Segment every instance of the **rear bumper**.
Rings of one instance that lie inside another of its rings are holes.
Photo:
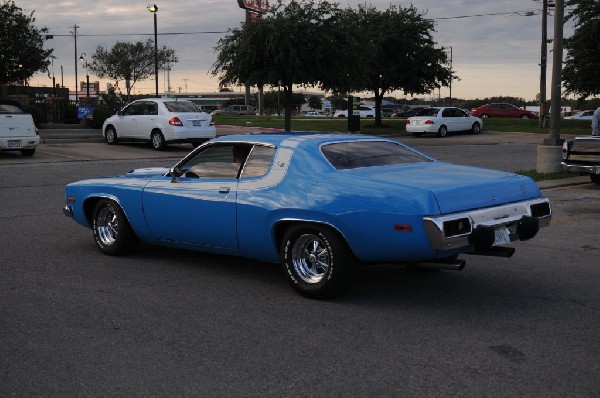
[[[0,138],[0,151],[16,151],[24,149],[34,149],[39,145],[40,141],[40,136],[21,136],[17,137],[4,137]]]
[[[442,251],[469,247],[473,246],[478,250],[483,250],[494,245],[493,237],[496,230],[508,229],[510,241],[525,240],[532,238],[540,227],[549,225],[552,213],[548,198],[539,198],[537,199],[529,200],[482,209],[431,217],[424,217],[424,224],[428,239],[434,249]],[[457,223],[463,224],[457,229]],[[492,241],[488,242],[491,233]]]
[[[600,165],[589,165],[573,164],[569,164],[565,162],[561,162],[561,167],[562,165],[563,170],[571,172],[583,173],[588,174],[593,174],[600,175]]]

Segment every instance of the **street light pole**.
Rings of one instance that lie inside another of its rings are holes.
[[[562,73],[563,38],[564,4],[564,0],[555,0],[555,6],[554,29],[553,52],[553,63],[551,85],[551,131],[549,137],[544,141],[545,145],[558,146],[562,144],[560,138],[561,93]]]
[[[157,16],[158,6],[155,4],[148,4],[147,9],[153,14],[154,18],[154,60],[155,82],[155,97],[159,99],[158,88],[158,84],[159,86],[158,79],[159,81],[158,74],[158,57],[157,34]]]
[[[547,0],[542,0],[542,32],[541,45],[540,76],[540,95],[539,102],[540,106],[539,119],[539,127],[543,128],[545,126],[546,104],[546,79],[547,57],[547,21],[548,5]]]
[[[86,97],[90,98],[89,81],[89,73],[87,59],[87,55],[86,53],[82,53],[79,60],[83,62],[83,65],[86,70],[86,87],[87,93]]]
[[[75,102],[78,103],[78,74],[77,53],[77,29],[80,27],[76,24],[71,27],[74,30],[70,33],[72,33],[74,37],[74,44],[75,72],[75,79],[76,83],[75,88]]]

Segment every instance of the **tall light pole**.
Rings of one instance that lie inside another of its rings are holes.
[[[147,9],[153,14],[154,18],[154,58],[155,80],[155,97],[159,99],[158,88],[158,57],[157,34],[157,16],[158,6],[155,4],[148,4]]]
[[[83,65],[86,70],[86,85],[87,95],[85,96],[89,97],[90,96],[89,83],[89,75],[87,59],[87,55],[86,53],[82,53],[79,58]]]
[[[564,12],[564,0],[556,0],[555,3],[554,29],[553,52],[553,64],[551,84],[551,129],[550,136],[543,142],[547,145],[558,146],[562,144],[560,138],[561,93],[562,78],[563,34]]]

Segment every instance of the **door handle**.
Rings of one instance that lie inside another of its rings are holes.
[[[222,187],[220,188],[219,189],[219,193],[223,193],[226,194],[230,192],[230,187]]]

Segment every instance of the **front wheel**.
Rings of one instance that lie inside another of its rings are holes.
[[[294,289],[300,294],[307,297],[317,299],[323,299],[331,297],[339,293],[348,286],[357,267],[357,261],[344,239],[336,232],[327,227],[305,224],[299,224],[288,229],[281,244],[281,252],[286,277]]]
[[[591,181],[596,184],[600,184],[600,175],[598,175],[590,174]]]
[[[164,150],[166,146],[166,143],[163,134],[159,131],[153,131],[151,135],[151,143],[153,148],[158,151]]]
[[[117,139],[117,135],[116,130],[112,127],[108,127],[105,132],[105,137],[107,144],[112,145],[113,145],[117,144],[118,140]]]
[[[519,117],[522,119],[528,119],[530,118],[529,115],[524,114]]]
[[[490,117],[486,114],[483,114],[482,113],[481,118],[487,118]]]
[[[479,123],[478,122],[474,122],[472,126],[471,131],[472,134],[479,134],[481,131],[481,127]]]
[[[131,253],[137,248],[139,241],[128,221],[123,211],[117,203],[111,200],[103,199],[96,204],[93,214],[93,224],[92,226],[94,239],[98,247],[104,254],[116,256]]]

